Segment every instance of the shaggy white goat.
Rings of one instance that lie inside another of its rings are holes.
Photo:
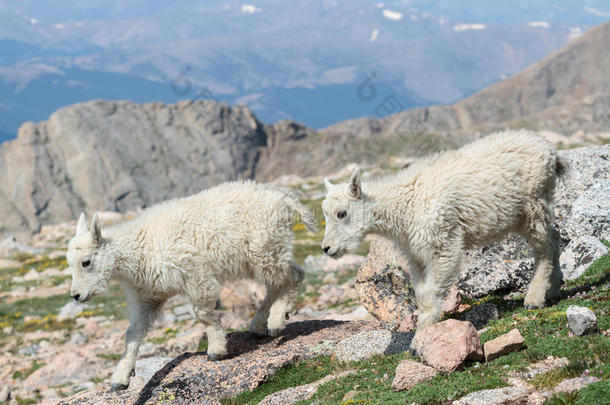
[[[558,263],[559,251],[557,242],[558,234],[552,226],[552,205],[556,179],[561,168],[553,145],[533,132],[523,130],[498,133],[474,142],[460,149],[439,154],[415,162],[408,168],[393,175],[362,184],[357,168],[347,183],[335,185],[326,180],[327,194],[322,206],[326,221],[326,229],[322,247],[326,254],[336,257],[347,251],[357,248],[366,234],[373,233],[392,239],[408,258],[410,266],[418,311],[418,331],[435,322],[441,311],[441,303],[448,290],[458,279],[462,254],[465,249],[499,240],[511,232],[521,234],[534,249],[536,271],[525,298],[526,307],[539,307],[545,305],[545,298],[554,298],[558,293],[562,278]]]
[[[292,228],[296,211],[301,217],[309,230],[316,231],[313,216],[289,191],[247,181],[222,184],[192,196],[165,202],[145,210],[133,220],[102,229],[96,214],[88,231],[83,213],[79,219],[75,236],[69,242],[67,260],[73,272],[71,295],[79,302],[84,302],[106,289],[110,279],[118,280],[127,293],[130,325],[126,333],[126,350],[111,379],[113,390],[127,388],[140,344],[167,299],[176,294],[184,293],[190,298],[197,318],[207,326],[208,345],[208,358],[216,361],[227,354],[225,333],[214,310],[223,283],[244,278],[250,278],[267,285],[267,295],[250,324],[250,332],[275,336],[285,327],[286,314],[291,308],[298,288],[304,276],[303,270],[292,260]]]

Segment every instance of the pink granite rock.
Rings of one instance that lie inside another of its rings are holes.
[[[435,369],[418,362],[410,360],[403,360],[397,367],[394,379],[392,383],[392,388],[396,391],[400,391],[410,389],[421,382],[431,379],[439,373]]]
[[[483,350],[476,330],[470,322],[460,321],[453,319],[448,320],[432,325],[422,330],[418,331],[413,341],[412,346],[417,352],[424,363],[431,366],[440,371],[449,372],[456,370],[466,361],[474,361],[483,359]]]
[[[489,341],[484,344],[484,351],[485,357],[488,362],[514,351],[517,351],[523,348],[525,344],[525,340],[520,333],[518,329],[514,329],[509,332]]]

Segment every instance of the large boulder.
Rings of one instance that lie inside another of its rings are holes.
[[[564,248],[560,258],[561,269],[564,280],[568,280],[575,279],[581,276],[592,263],[597,259],[608,253],[608,249],[598,238],[588,235],[577,237],[571,240],[569,244]]]
[[[533,275],[534,263],[531,250],[524,240],[516,235],[511,235],[502,242],[487,246],[482,246],[465,252],[462,271],[457,284],[461,292],[467,296],[477,298],[494,293],[504,293],[517,290],[524,291]]]
[[[339,360],[344,362],[357,361],[376,355],[387,354],[394,354],[408,351],[413,336],[412,333],[394,332],[385,330],[376,330],[360,333],[349,337],[339,342],[333,350],[333,356]]]
[[[574,201],[571,211],[571,215],[567,223],[566,229],[570,237],[572,238],[584,235],[590,235],[610,241],[610,180],[607,179],[597,182],[585,191]]]
[[[557,185],[555,199],[555,215],[561,232],[565,237],[565,226],[571,216],[572,206],[577,199],[583,192],[591,187],[596,183],[601,181],[610,179],[610,145],[588,147],[573,149],[565,151],[559,151],[558,156],[566,167],[565,171]]]
[[[356,288],[361,302],[370,313],[382,321],[398,324],[404,319],[411,316],[415,309],[414,297],[411,291],[411,279],[408,269],[408,264],[405,257],[390,240],[379,237],[372,241],[367,259],[359,269],[356,278]]]
[[[413,340],[412,345],[424,363],[442,372],[451,372],[461,367],[464,362],[469,361],[476,361],[484,359],[483,348],[475,328],[470,322],[460,321],[453,319],[448,320],[434,324],[417,333]]]
[[[407,260],[403,253],[398,249],[392,241],[382,237],[377,237],[372,241],[368,257],[359,269],[356,278],[356,289],[363,305],[372,315],[381,320],[389,323],[403,331],[409,331],[414,329],[416,321],[415,310],[415,299],[411,283],[411,277]],[[462,301],[462,293],[453,287],[443,301],[443,311],[450,312],[456,311]]]
[[[378,322],[344,322],[328,320],[289,323],[280,336],[275,338],[267,337],[253,340],[248,332],[234,332],[227,335],[230,357],[224,361],[209,362],[205,353],[183,353],[155,373],[147,384],[134,384],[136,379],[132,379],[132,385],[125,391],[113,392],[104,384],[85,392],[81,392],[62,400],[62,404],[107,404],[158,403],[167,402],[169,397],[179,398],[179,403],[211,403],[218,404],[221,398],[232,397],[255,388],[281,368],[296,361],[323,355],[331,355],[336,344],[346,338],[366,331],[379,330],[382,325]],[[53,383],[58,386],[66,381]]]

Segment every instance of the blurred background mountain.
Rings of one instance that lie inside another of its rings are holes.
[[[589,28],[610,19],[610,4],[606,1],[515,0],[510,2],[463,0],[371,1],[266,0],[241,2],[179,0],[172,2],[133,0],[129,1],[87,0],[12,1],[0,0],[0,142],[13,138],[24,121],[42,121],[61,106],[94,99],[174,102],[185,99],[208,99],[246,105],[264,122],[270,123],[289,118],[318,129],[348,118],[376,115],[358,86],[366,80],[373,81],[378,94],[395,96],[401,109],[456,102],[495,82],[505,79],[578,37]]]

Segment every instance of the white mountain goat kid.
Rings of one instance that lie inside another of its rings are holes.
[[[559,267],[558,233],[552,226],[552,205],[556,179],[562,168],[553,145],[535,133],[522,130],[498,133],[479,140],[454,151],[450,151],[419,160],[396,174],[362,184],[357,168],[347,183],[334,185],[325,179],[327,195],[321,206],[327,223],[322,248],[327,255],[337,257],[358,247],[365,235],[370,233],[382,235],[392,240],[408,257],[418,311],[418,331],[435,322],[441,311],[442,300],[459,277],[462,254],[465,249],[499,240],[512,232],[522,235],[534,249],[536,268],[524,302],[527,308],[544,306],[546,299],[558,296],[562,276]]]
[[[222,359],[227,353],[226,335],[214,310],[223,283],[244,278],[253,279],[267,285],[267,295],[250,324],[250,332],[257,334],[277,335],[285,326],[287,312],[291,310],[296,293],[304,275],[303,270],[293,261],[292,250],[294,214],[298,213],[309,230],[316,231],[313,216],[289,191],[266,185],[247,181],[222,184],[192,196],[165,202],[145,210],[134,219],[102,229],[96,214],[88,231],[83,213],[79,219],[75,236],[69,242],[67,260],[73,272],[71,294],[76,301],[83,302],[104,291],[111,279],[118,280],[127,293],[130,325],[126,333],[126,350],[111,379],[112,389],[127,389],[140,344],[167,299],[179,293],[185,293],[192,303],[197,318],[207,326],[208,346],[208,360]]]

